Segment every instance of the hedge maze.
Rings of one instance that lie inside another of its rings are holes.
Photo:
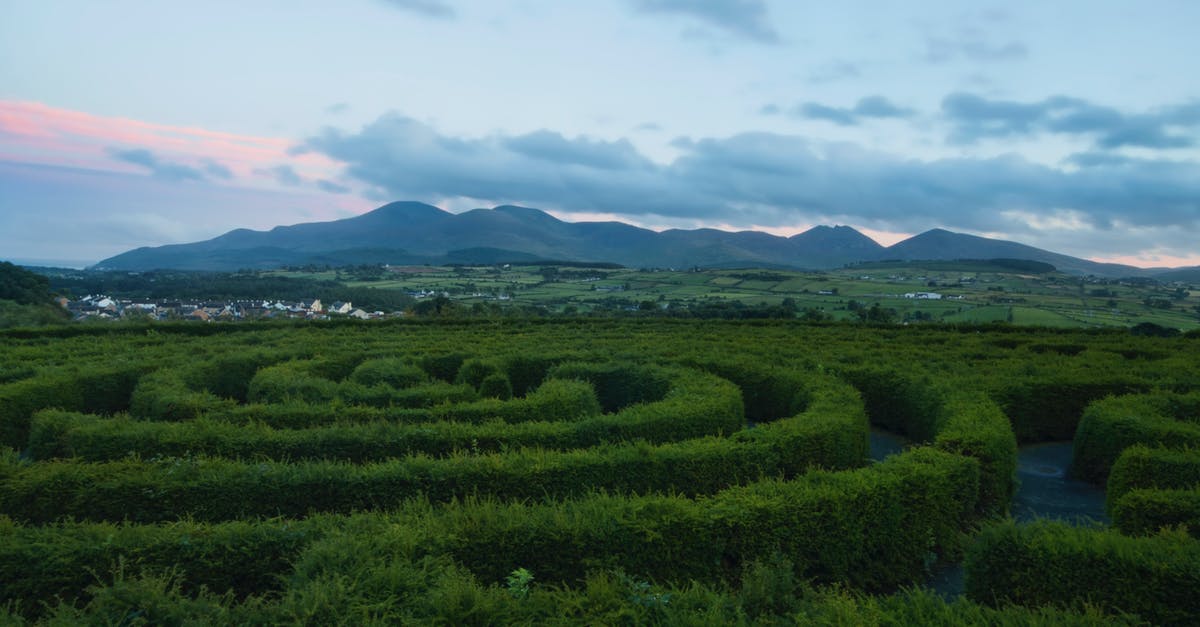
[[[0,339],[0,617],[16,623],[447,624],[565,623],[1096,624],[1189,624],[1200,606],[1200,347],[1196,338],[1146,338],[1120,333],[998,329],[911,329],[655,320],[520,320],[495,322],[131,327],[14,332]],[[1009,521],[1020,444],[1074,438],[1074,476],[1106,486],[1112,528]],[[961,561],[966,567],[966,597],[949,601],[921,587],[935,570]],[[903,435],[910,445],[884,460],[869,459],[871,428]]]

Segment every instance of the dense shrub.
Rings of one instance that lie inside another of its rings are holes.
[[[28,439],[30,422],[33,414],[40,409],[56,407],[69,410],[108,413],[122,411],[129,408],[131,395],[145,366],[133,363],[116,367],[60,370],[43,373],[37,376],[0,386],[0,445],[21,449]]]
[[[1070,373],[1034,379],[1011,379],[998,383],[992,391],[992,396],[1000,405],[1010,420],[1019,442],[1035,442],[1071,439],[1075,433],[1084,410],[1090,402],[1107,396],[1145,391],[1149,386],[1145,381],[1134,377],[1087,372],[1079,374]]]
[[[1106,507],[1111,517],[1115,503],[1131,490],[1141,488],[1190,489],[1200,485],[1200,450],[1193,449],[1183,450],[1160,448],[1152,448],[1142,445],[1135,445],[1124,450],[1113,465],[1107,484]]]
[[[486,398],[495,398],[501,400],[508,400],[512,398],[513,394],[513,386],[507,377],[498,372],[489,375],[482,380],[479,387],[479,396]]]
[[[1177,420],[1175,415],[1190,415],[1190,397],[1168,393],[1153,394],[1112,397],[1093,402],[1085,410],[1076,434],[1071,474],[1083,480],[1100,483],[1106,480],[1114,462],[1125,449],[1134,444],[1178,446],[1200,446],[1200,424]]]
[[[1194,538],[1200,538],[1200,487],[1191,489],[1134,489],[1128,491],[1116,500],[1112,508],[1112,516],[1114,524],[1121,532],[1131,535],[1144,535],[1154,533],[1164,527],[1184,526]]]
[[[663,370],[644,365],[614,362],[602,363],[570,362],[556,366],[550,370],[548,377],[563,379],[577,379],[589,382],[594,386],[601,407],[605,413],[612,413],[631,405],[658,401],[665,396],[670,386],[669,380]]]
[[[335,382],[312,373],[312,362],[288,362],[261,369],[255,374],[248,387],[247,401],[253,403],[279,403],[291,401],[298,401],[310,403],[319,403],[331,401],[337,396],[338,386]]]
[[[1166,533],[1151,537],[1132,538],[1113,531],[1071,527],[1063,523],[1045,522],[1018,525],[1009,521],[984,529],[966,556],[966,590],[968,597],[977,602],[999,605],[1013,603],[1029,606],[1052,605],[1069,608],[1088,601],[1111,611],[1134,613],[1156,624],[1194,625],[1196,607],[1200,607],[1200,542],[1180,533]]]
[[[429,380],[429,375],[418,366],[402,358],[381,358],[366,360],[359,364],[349,376],[349,380],[369,387],[380,384],[396,388],[408,388],[424,383]]]

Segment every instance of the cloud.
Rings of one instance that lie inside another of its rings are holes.
[[[769,21],[767,7],[764,0],[631,0],[635,10],[644,14],[670,14],[686,16],[738,37],[765,44],[774,44],[779,42],[779,36]]]
[[[639,132],[654,132],[663,131],[663,126],[655,122],[645,122],[637,125],[633,128],[634,131]]]
[[[1028,49],[1024,44],[1014,41],[1001,44],[994,44],[986,41],[973,34],[966,34],[956,38],[927,37],[925,41],[926,47],[924,57],[927,62],[938,64],[963,59],[979,62],[996,62],[1022,59],[1028,56]]]
[[[333,115],[339,115],[348,112],[350,109],[350,104],[343,102],[338,102],[328,106],[324,109],[325,113]]]
[[[211,178],[229,180],[233,178],[233,173],[229,168],[218,162],[212,159],[203,159],[201,163],[205,174]]]
[[[823,84],[842,80],[846,79],[857,78],[861,76],[861,72],[859,68],[856,64],[846,61],[840,60],[836,60],[819,67],[808,76],[808,82],[815,84]]]
[[[155,177],[168,181],[205,180],[206,176],[204,171],[187,165],[165,161],[146,149],[128,149],[108,148],[108,154],[118,160],[145,168]],[[224,167],[214,163],[205,166],[205,170],[210,170],[215,165],[219,172]],[[225,173],[229,173],[227,169],[223,169]]]
[[[771,133],[744,133],[722,138],[676,139],[672,144],[681,156],[663,165],[644,157],[626,142],[571,138],[547,130],[520,136],[452,137],[411,118],[389,113],[356,132],[327,129],[304,146],[345,164],[344,175],[376,190],[381,198],[475,199],[506,203],[526,203],[567,212],[602,212],[632,216],[655,216],[696,221],[719,220],[724,224],[769,226],[828,220],[907,232],[938,226],[986,232],[1036,232],[1027,217],[1069,211],[1080,228],[1102,233],[1121,225],[1147,229],[1174,229],[1194,234],[1200,227],[1200,164],[1132,159],[1119,163],[1091,162],[1087,168],[1064,169],[1037,164],[1017,156],[920,160],[845,144],[822,143],[796,136]]]
[[[1196,144],[1196,129],[1200,129],[1200,102],[1164,107],[1148,113],[1128,114],[1113,108],[1094,104],[1082,99],[1056,95],[1034,103],[991,99],[971,93],[958,92],[947,95],[942,101],[942,113],[954,126],[949,138],[952,143],[969,144],[983,139],[1031,135],[1042,132],[1093,137],[1098,148],[1113,149],[1127,146],[1155,149],[1185,148]]]
[[[320,179],[314,182],[319,189],[328,193],[341,194],[345,194],[351,192],[350,188],[324,179]]]
[[[445,19],[453,19],[457,14],[454,8],[446,3],[438,0],[383,0],[386,4],[395,8],[405,11],[414,13],[428,18]]]
[[[290,187],[296,187],[300,186],[305,182],[292,166],[284,164],[262,169],[256,170],[256,173],[270,177],[282,185]]]
[[[828,121],[843,126],[853,126],[859,124],[863,118],[904,118],[911,117],[914,112],[910,109],[897,106],[882,96],[875,95],[862,98],[851,108],[845,108],[833,107],[814,102],[803,103],[794,108],[790,113],[795,116]]]

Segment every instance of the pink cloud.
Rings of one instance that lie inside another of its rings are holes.
[[[271,187],[273,183],[254,173],[284,162],[291,165],[306,179],[332,178],[338,170],[337,163],[319,154],[288,155],[287,151],[293,142],[286,138],[243,135],[195,127],[177,126],[120,117],[101,116],[79,111],[57,108],[36,102],[0,100],[0,153],[10,160],[15,155],[18,161],[51,165],[65,165],[126,172],[138,171],[133,166],[114,160],[106,150],[110,148],[140,148],[149,150],[166,159],[200,167],[207,159],[226,165],[241,180],[237,183]]]
[[[1142,253],[1135,255],[1112,256],[1106,257],[1091,257],[1090,260],[1105,263],[1115,263],[1144,268],[1165,267],[1200,266],[1200,255],[1192,255],[1182,256],[1163,254]]]

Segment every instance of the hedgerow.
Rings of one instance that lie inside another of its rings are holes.
[[[968,597],[977,602],[998,605],[1013,603],[1029,606],[1050,605],[1069,608],[1088,602],[1106,610],[1134,614],[1155,624],[1174,625],[1194,624],[1196,607],[1200,607],[1200,543],[1180,532],[1164,532],[1154,536],[1133,538],[1113,531],[1072,527],[1063,523],[1043,522],[1019,525],[1007,522],[985,528],[969,550],[966,559],[966,590]]]
[[[1187,421],[1179,418],[1193,415],[1199,394],[1185,395],[1160,392],[1155,394],[1128,395],[1108,398],[1091,403],[1084,412],[1074,439],[1074,453],[1071,474],[1083,480],[1099,483],[1106,481],[1113,464],[1123,451],[1134,444],[1178,446],[1200,446],[1200,423]]]
[[[2,335],[0,361],[17,365],[0,375],[0,440],[14,448],[0,458],[0,573],[23,573],[19,587],[0,586],[0,602],[13,616],[71,623],[133,620],[226,623],[616,622],[1081,623],[1136,620],[1104,596],[1098,608],[1078,607],[1062,573],[1043,562],[1021,576],[1062,592],[1069,609],[988,608],[964,601],[949,605],[917,592],[879,599],[810,589],[810,582],[878,593],[924,581],[938,561],[960,555],[981,520],[1003,515],[1013,494],[1017,441],[1069,438],[1088,404],[1111,395],[1155,390],[1156,411],[1179,435],[1198,424],[1200,361],[1190,338],[1144,338],[1125,333],[1019,329],[815,326],[773,321],[748,322],[529,319],[308,325],[174,325]],[[1179,530],[1162,536],[1159,527],[1187,525],[1194,535],[1195,486],[1182,436],[1153,441],[1175,447],[1164,452],[1109,436],[1111,515],[1128,540],[1195,542]],[[1153,566],[1157,552],[1135,547],[1088,560],[1061,558],[1075,573],[1117,569],[1133,550],[1131,571]],[[908,436],[918,446],[878,464],[866,461],[868,423]],[[1138,600],[1152,597],[1132,574],[1121,581]],[[1159,599],[1158,617],[1178,612],[1180,597]],[[1002,551],[979,563],[1000,573]]]

